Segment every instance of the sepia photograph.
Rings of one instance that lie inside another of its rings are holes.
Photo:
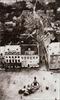
[[[0,100],[60,100],[60,0],[0,0]]]

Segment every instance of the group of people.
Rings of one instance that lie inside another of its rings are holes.
[[[28,95],[35,92],[35,91],[39,89],[40,86],[35,76],[34,79],[34,80],[31,85],[27,85],[27,87],[25,86],[24,85],[23,89],[19,90],[19,94],[23,93],[24,95]]]

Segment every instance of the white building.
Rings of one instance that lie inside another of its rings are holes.
[[[49,44],[48,51],[47,50],[48,55],[48,59],[49,67],[52,69],[60,68],[60,42],[55,42],[57,43],[53,43]]]
[[[10,63],[11,66],[10,67],[15,66],[19,66],[22,67],[20,66],[25,67],[39,67],[39,55],[34,53],[35,52],[30,50],[30,49],[26,51],[25,52],[24,56],[22,53],[21,55],[21,49],[20,45],[6,45],[5,47],[4,45],[4,50],[1,46],[0,52],[1,51],[3,55],[4,52],[4,60],[8,66],[8,68]],[[27,53],[27,54],[26,55],[26,53]]]
[[[2,53],[3,57],[5,53],[4,54],[5,48],[4,46],[0,46],[0,56]]]
[[[17,53],[18,51],[21,55],[21,49],[20,45],[6,45],[5,48],[5,53],[8,52],[6,53],[11,52],[13,52],[11,53],[16,52]]]

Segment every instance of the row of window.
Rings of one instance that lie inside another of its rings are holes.
[[[20,58],[20,56],[14,56],[16,57],[12,56],[6,56],[6,58]]]
[[[7,58],[6,63],[20,63],[20,60],[8,60]],[[30,61],[30,63],[34,62],[35,61]],[[35,63],[37,63],[36,60]]]
[[[12,60],[8,60],[7,58],[6,62],[9,63],[20,63],[20,60],[14,60],[16,61]]]
[[[9,48],[6,50],[11,50]],[[21,50],[17,48],[16,50]]]
[[[21,52],[5,52],[5,55],[15,55],[13,54],[17,55],[21,54]]]
[[[26,59],[38,59],[38,56],[34,57],[36,56],[32,57],[27,56],[29,57],[25,57],[15,56],[16,57],[12,56],[6,56],[6,58],[15,58],[13,59],[17,58]]]

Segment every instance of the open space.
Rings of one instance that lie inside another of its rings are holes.
[[[0,72],[0,100],[60,100],[59,95],[60,92],[59,89],[60,91],[59,86],[59,81],[60,73],[55,73],[48,71],[45,70],[45,71],[39,69],[37,70],[31,69],[33,70],[29,69],[31,70],[26,69],[28,70],[22,70],[19,72],[3,72],[5,71]],[[24,85],[28,86],[27,85],[32,83],[35,75],[37,78],[38,83],[39,81],[40,86],[39,90],[38,90],[34,93],[28,96],[19,95],[18,93],[19,89],[23,88]],[[48,89],[45,88],[48,87]]]

